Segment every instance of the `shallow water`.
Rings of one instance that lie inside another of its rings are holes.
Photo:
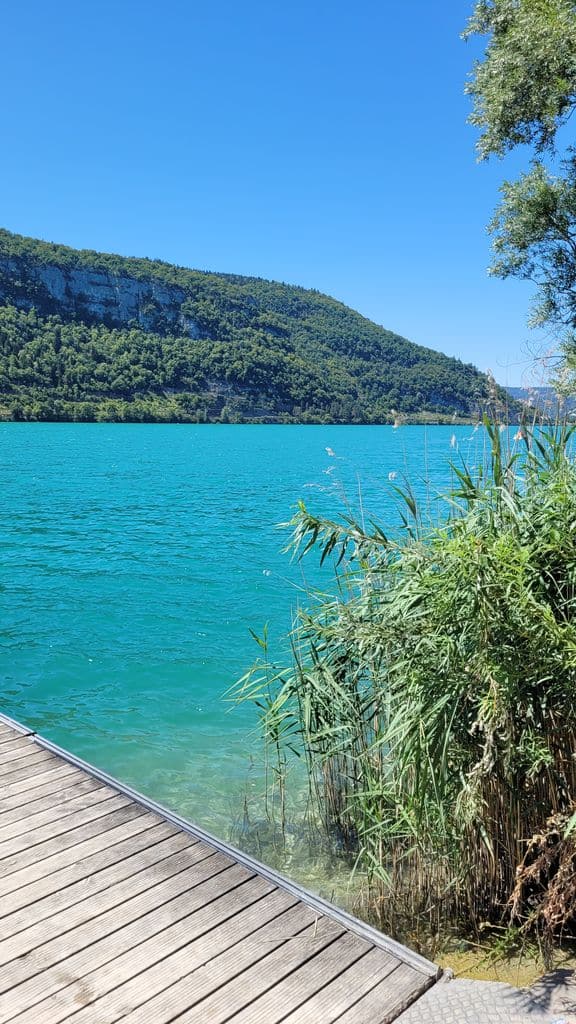
[[[450,969],[456,977],[467,978],[478,981],[492,981],[504,983],[520,988],[528,988],[550,970],[560,968],[572,971],[576,970],[576,951],[573,946],[554,950],[551,964],[546,964],[543,956],[534,946],[506,957],[497,957],[494,946],[488,944],[463,951],[446,952],[433,958],[441,967]]]
[[[312,558],[295,566],[281,550],[288,537],[276,525],[290,517],[299,498],[313,509],[337,516],[349,507],[390,527],[398,523],[396,486],[405,472],[421,495],[431,496],[450,482],[449,460],[458,448],[474,463],[485,446],[483,431],[469,427],[193,426],[84,424],[0,424],[1,515],[0,520],[0,670],[2,710],[63,746],[224,837],[242,842],[243,801],[248,792],[251,816],[262,818],[261,749],[252,708],[232,709],[222,696],[253,660],[257,651],[249,632],[268,623],[272,643],[285,634],[308,581],[330,585]],[[295,846],[288,867],[297,875],[300,856]],[[322,889],[322,871],[311,883]]]

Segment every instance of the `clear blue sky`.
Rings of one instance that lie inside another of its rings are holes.
[[[259,276],[319,288],[404,336],[492,370],[502,383],[520,384],[528,367],[526,317],[531,288],[519,282],[488,279],[489,243],[486,228],[502,178],[517,173],[520,156],[483,166],[475,163],[475,131],[465,123],[469,105],[462,89],[477,46],[459,40],[472,1],[389,0],[264,2],[252,0],[200,3],[188,0],[92,2],[31,0],[3,7],[2,98],[1,225],[13,231],[79,247],[160,258],[183,265]]]

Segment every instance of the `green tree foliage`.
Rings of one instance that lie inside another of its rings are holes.
[[[0,379],[0,416],[27,419],[88,419],[192,421],[388,422],[396,416],[465,417],[475,416],[489,397],[488,380],[473,367],[417,345],[374,324],[337,301],[318,292],[258,279],[191,271],[159,262],[77,251],[0,231]],[[89,288],[95,278],[113,286],[105,294],[120,294],[138,282],[146,285],[136,321],[127,322],[121,301],[109,301],[105,313],[78,289],[76,272],[83,272],[82,287]],[[66,286],[55,295],[46,285],[46,273],[57,270]],[[156,298],[160,284],[164,290],[162,302]]]
[[[539,152],[551,145],[559,126],[568,119],[576,99],[576,5],[570,0],[478,0],[465,35],[481,34],[489,37],[484,60],[476,63],[466,91],[473,97],[474,108],[470,120],[481,132],[478,147],[482,159],[494,154],[500,156],[518,144],[533,144]]]
[[[539,162],[516,182],[503,184],[503,199],[491,224],[494,240],[495,260],[491,272],[501,277],[515,276],[532,280],[538,287],[538,301],[532,321],[536,326],[550,322],[570,330],[576,325],[576,158],[572,157],[564,163],[565,176],[551,176]]]
[[[576,4],[570,0],[479,0],[465,35],[488,34],[484,60],[476,63],[467,90],[473,98],[474,108],[470,119],[481,131],[478,145],[480,157],[501,156],[517,145],[530,145],[538,158],[545,152],[556,158],[557,130],[568,122],[576,104]],[[530,321],[533,326],[552,325],[570,365],[576,358],[574,331],[576,327],[576,158],[570,146],[557,174],[552,174],[540,159],[535,159],[530,170],[516,182],[505,182],[502,188],[503,198],[490,227],[494,234],[495,259],[490,272],[501,277],[513,276],[533,280],[538,288],[536,309]]]

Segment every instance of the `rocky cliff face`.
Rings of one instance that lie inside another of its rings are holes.
[[[200,335],[199,326],[181,309],[187,297],[184,290],[154,279],[141,280],[102,271],[33,263],[13,257],[0,257],[0,301],[10,301],[23,308],[35,307],[42,314],[56,313],[119,327],[135,324],[148,331],[184,334],[197,339]]]

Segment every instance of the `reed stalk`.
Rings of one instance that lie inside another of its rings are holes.
[[[261,707],[264,732],[284,769],[288,749],[305,758],[313,800],[323,827],[369,876],[372,910],[384,929],[424,947],[434,935],[455,929],[479,934],[485,926],[514,920],[524,927],[542,927],[538,912],[552,879],[543,877],[525,893],[519,881],[534,836],[545,834],[550,820],[570,820],[576,802],[576,471],[570,452],[570,428],[522,429],[523,452],[505,452],[499,427],[486,422],[489,456],[474,472],[463,463],[453,465],[455,487],[445,498],[443,519],[431,526],[409,490],[404,492],[404,529],[390,537],[381,526],[353,521],[333,522],[316,517],[301,504],[291,524],[293,551],[299,556],[313,549],[339,562],[346,587],[301,615],[293,637],[293,662],[282,672],[272,671],[267,659],[256,664],[235,687],[236,698],[255,700]],[[560,925],[565,930],[575,927],[575,897],[569,898]],[[564,869],[576,850],[569,832],[562,836]]]

